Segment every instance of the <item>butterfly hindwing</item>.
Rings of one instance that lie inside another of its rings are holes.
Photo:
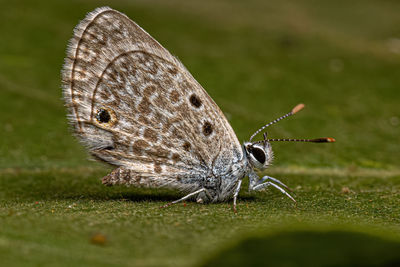
[[[219,108],[181,63],[147,33],[122,13],[108,8],[99,8],[89,14],[76,28],[70,44],[63,72],[63,85],[64,95],[69,111],[69,118],[78,137],[86,145],[93,156],[128,171],[117,173],[123,177],[119,183],[141,184],[137,181],[161,180],[153,186],[161,184],[178,187],[182,184],[194,184],[199,180],[228,170],[232,163],[243,157],[240,143],[228,122]]]

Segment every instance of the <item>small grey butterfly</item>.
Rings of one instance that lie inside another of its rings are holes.
[[[70,41],[62,73],[62,84],[65,102],[69,112],[68,118],[78,137],[96,159],[106,162],[117,168],[101,180],[107,185],[121,184],[148,187],[166,187],[178,189],[186,193],[184,197],[167,205],[179,202],[192,197],[197,197],[197,202],[213,202],[224,201],[233,197],[233,206],[235,211],[237,197],[244,177],[249,176],[249,191],[258,191],[272,185],[293,200],[285,190],[286,186],[277,179],[267,176],[260,178],[255,172],[269,166],[273,158],[270,141],[334,142],[334,138],[304,139],[267,139],[264,133],[264,140],[252,142],[254,137],[270,125],[299,111],[305,105],[299,104],[291,112],[264,126],[251,136],[250,140],[241,145],[228,121],[217,105],[180,62],[145,31],[125,15],[108,7],[101,7],[90,13],[78,24]]]

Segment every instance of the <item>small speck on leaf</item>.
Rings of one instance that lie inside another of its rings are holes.
[[[351,190],[347,187],[342,187],[341,191],[341,193],[346,194],[352,193],[351,192]]]
[[[107,239],[106,236],[100,233],[97,233],[91,236],[90,241],[92,244],[99,245],[103,246],[104,245],[107,243]]]

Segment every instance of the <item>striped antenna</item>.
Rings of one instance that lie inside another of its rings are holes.
[[[282,141],[291,142],[306,142],[323,143],[329,143],[337,141],[333,138],[327,137],[329,138],[325,138],[307,139],[286,139],[288,138],[280,139],[268,139],[260,141],[254,142],[257,143],[270,142]]]
[[[278,122],[281,120],[286,118],[292,115],[293,115],[303,109],[305,105],[303,104],[298,104],[288,113],[276,119],[265,125],[255,132],[250,138],[249,142],[251,142],[254,137],[259,133],[269,126]]]

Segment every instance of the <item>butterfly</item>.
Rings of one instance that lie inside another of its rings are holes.
[[[106,185],[121,184],[154,188],[165,187],[177,189],[185,193],[183,197],[166,205],[173,204],[194,197],[199,202],[219,202],[233,198],[233,207],[236,212],[237,198],[244,178],[249,176],[249,191],[258,191],[272,185],[294,201],[293,197],[286,191],[287,187],[281,181],[269,176],[258,177],[257,171],[267,168],[271,163],[273,156],[270,141],[334,142],[334,138],[304,139],[267,139],[265,132],[262,141],[252,141],[255,136],[269,126],[301,110],[305,105],[299,104],[287,114],[264,126],[253,134],[248,142],[241,145],[231,126],[218,106],[182,64],[145,31],[125,15],[108,7],[100,7],[89,13],[76,27],[68,48],[62,72],[62,85],[64,97],[68,111],[68,118],[75,134],[95,159],[111,164],[115,169],[101,180]]]

